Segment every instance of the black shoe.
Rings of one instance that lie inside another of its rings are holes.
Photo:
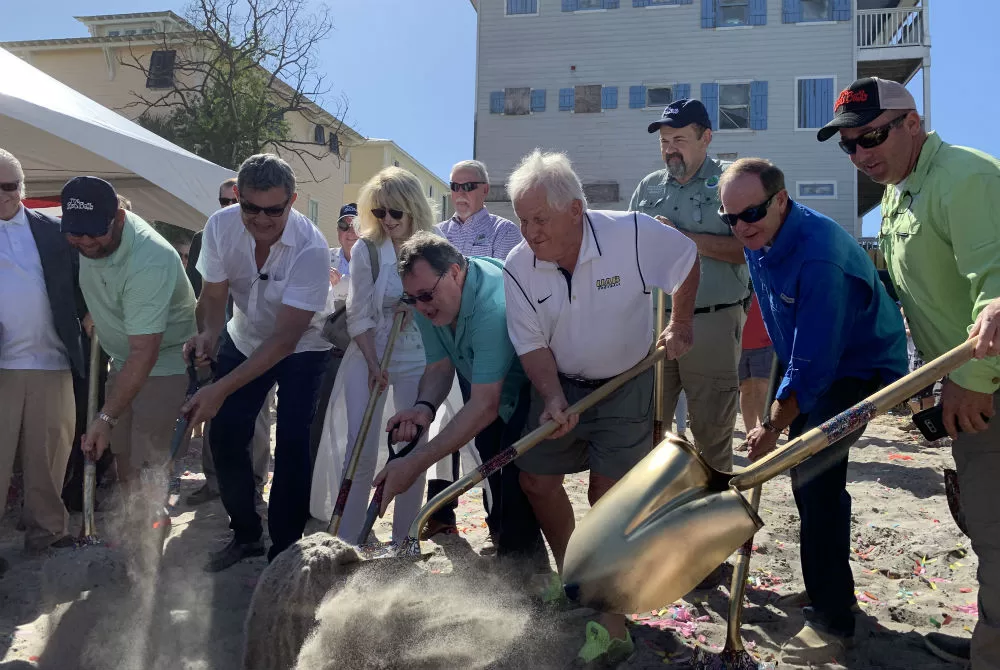
[[[928,650],[940,659],[968,667],[970,662],[971,639],[933,632],[927,634],[924,638],[924,643]]]
[[[207,483],[206,483],[186,497],[185,503],[190,506],[196,506],[217,498],[221,495]]]
[[[238,543],[234,538],[223,549],[210,553],[209,558],[204,568],[205,572],[217,572],[225,569],[245,558],[262,556],[266,553],[263,542],[259,540],[251,543]]]

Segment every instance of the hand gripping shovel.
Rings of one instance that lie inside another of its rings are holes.
[[[95,517],[96,471],[96,462],[85,456],[83,486],[83,521],[80,540],[80,544],[98,544],[100,541],[96,534]],[[97,413],[101,351],[96,331],[91,334],[91,345],[89,367],[87,406],[87,426],[92,422]]]
[[[377,519],[384,493],[385,480],[377,486],[367,511],[364,524],[359,534],[356,544],[360,546],[366,543]],[[422,435],[424,429],[417,425],[417,433],[413,440],[398,452],[393,449],[392,433],[390,431],[387,445],[389,453],[387,463],[406,456],[416,447]]]
[[[555,421],[548,421],[523,437],[512,445],[449,486],[423,506],[409,530],[407,538],[398,546],[394,543],[377,543],[358,546],[359,554],[368,559],[409,558],[422,558],[430,555],[422,554],[419,540],[420,532],[431,516],[440,509],[541,442],[557,429],[558,425]],[[580,414],[594,406],[626,383],[654,365],[665,357],[665,349],[657,348],[644,359],[628,370],[613,378],[567,409],[566,414]]]
[[[327,529],[327,533],[337,536],[341,522],[363,447],[372,421],[375,408],[381,395],[385,391],[377,383],[370,393],[369,400],[362,418],[362,423],[351,452],[350,460],[342,478],[334,508]],[[386,370],[390,362],[395,342],[401,329],[405,313],[401,311],[395,315],[391,331],[389,335],[380,365],[382,371]]]
[[[603,611],[625,613],[655,609],[686,594],[764,524],[739,491],[750,489],[792,468],[838,440],[864,427],[869,421],[970,360],[978,338],[973,338],[813,429],[735,475],[711,469],[690,445],[678,439],[666,439],[612,488],[578,524],[566,551],[563,578],[568,595],[586,606]]]

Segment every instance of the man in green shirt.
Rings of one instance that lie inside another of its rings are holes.
[[[878,241],[911,329],[914,344],[927,361],[961,344],[990,301],[1000,296],[1000,161],[980,151],[946,144],[935,132],[925,132],[913,98],[901,83],[866,77],[854,82],[836,101],[834,119],[817,134],[821,142],[840,132],[840,145],[858,169],[886,188],[881,205],[883,220]],[[1000,510],[995,493],[1000,476],[1000,421],[990,421],[1000,406],[1000,358],[975,359],[951,374],[943,386],[941,400],[945,425],[951,437],[969,535],[979,560],[979,618],[971,642],[937,633],[928,634],[926,644],[934,653],[950,661],[971,661],[973,670],[1000,670]]]
[[[530,385],[508,336],[502,262],[489,257],[464,257],[450,242],[432,233],[417,232],[401,247],[398,267],[406,294],[402,301],[416,306],[416,319],[422,335],[427,363],[413,408],[396,414],[388,422],[387,430],[395,430],[395,440],[406,443],[415,437],[418,425],[426,431],[452,387],[456,370],[471,383],[470,397],[452,420],[431,440],[403,458],[390,462],[375,480],[387,482],[382,502],[382,513],[394,496],[408,489],[422,472],[475,438],[476,447],[484,463],[517,441],[526,419],[530,401]],[[520,486],[518,466],[510,463],[488,478],[493,501],[487,519],[491,533],[496,539],[499,556],[545,557],[541,534],[534,512]]]
[[[133,482],[140,468],[165,466],[175,422],[185,398],[187,383],[182,348],[186,340],[196,334],[194,294],[179,257],[173,247],[138,216],[121,208],[115,191],[108,181],[86,175],[69,180],[62,190],[62,230],[70,244],[80,253],[80,283],[100,344],[111,360],[112,369],[107,384],[105,402],[82,438],[82,450],[95,461],[111,445],[117,459],[119,477],[125,483]]]

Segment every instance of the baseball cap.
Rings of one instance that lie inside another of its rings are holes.
[[[63,233],[96,237],[106,234],[119,208],[117,195],[111,184],[104,180],[93,176],[79,176],[68,181],[64,186],[61,193],[61,202],[62,210],[61,229]]]
[[[849,87],[841,92],[834,105],[835,117],[817,132],[818,141],[826,141],[842,128],[856,128],[869,124],[886,110],[916,110],[916,105],[913,97],[903,85],[897,82],[873,77],[858,79]]]
[[[338,222],[346,216],[358,216],[358,212],[357,207],[355,203],[350,203],[341,207],[338,218]]]
[[[712,124],[706,109],[701,101],[694,99],[682,99],[673,102],[664,109],[659,120],[649,124],[648,133],[656,133],[661,126],[665,126],[673,128],[682,128],[694,123],[710,129]]]

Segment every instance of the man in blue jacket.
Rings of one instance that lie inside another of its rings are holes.
[[[767,420],[748,434],[749,456],[753,461],[774,450],[779,435],[787,428],[792,439],[844,410],[907,373],[906,338],[901,316],[879,279],[875,267],[856,241],[832,219],[790,200],[781,171],[769,161],[754,157],[736,161],[723,175],[719,185],[722,204],[721,214],[742,244],[769,336],[785,371]],[[810,606],[805,608],[806,623],[800,632],[782,647],[785,663],[809,664],[842,657],[854,634],[854,584],[850,565],[851,499],[845,488],[849,448],[860,438],[865,426],[861,426],[791,471],[793,494],[800,514],[801,565]]]

